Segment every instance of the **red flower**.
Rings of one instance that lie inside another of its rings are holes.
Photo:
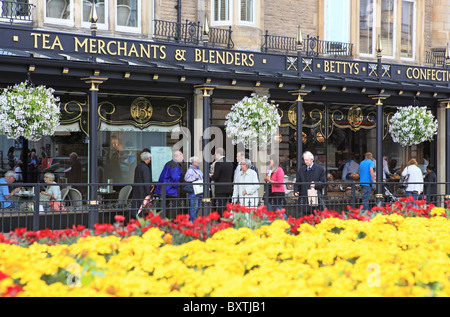
[[[117,215],[114,217],[117,222],[121,222],[125,221],[125,217],[121,215]]]

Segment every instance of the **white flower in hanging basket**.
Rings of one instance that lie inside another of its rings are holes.
[[[409,106],[398,108],[397,112],[390,118],[389,123],[390,121],[389,131],[393,141],[402,145],[405,146],[417,145],[425,141],[432,141],[433,136],[437,134],[438,123],[431,112],[425,107]]]
[[[245,97],[231,107],[231,112],[226,115],[226,131],[227,135],[235,145],[241,143],[248,149],[251,144],[256,144],[260,146],[265,146],[269,144],[277,133],[281,120],[278,110],[278,106],[272,102],[268,102],[267,96],[259,97],[254,93],[249,97]]]
[[[22,137],[31,141],[37,141],[46,135],[53,135],[54,131],[59,125],[60,115],[59,98],[53,95],[54,91],[52,88],[47,88],[44,86],[28,86],[26,81],[11,87],[6,88],[0,96],[0,134],[4,134],[9,138],[15,139]]]

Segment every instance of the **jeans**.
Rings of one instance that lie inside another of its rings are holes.
[[[362,192],[362,199],[363,209],[364,211],[369,209],[369,202],[371,191],[371,186],[367,186],[363,185],[361,186]]]
[[[406,196],[412,196],[412,197],[414,201],[418,200],[419,196],[417,192],[406,191]]]
[[[202,196],[196,196],[189,198],[190,202],[189,216],[190,221],[193,222],[197,217],[198,212],[200,204],[200,200],[202,199]]]

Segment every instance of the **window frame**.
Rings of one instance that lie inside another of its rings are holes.
[[[109,29],[109,22],[108,24],[109,18],[109,0],[102,0],[104,1],[105,13],[105,23],[99,23],[97,20],[97,27],[98,29],[107,30]],[[84,0],[82,0],[81,5],[81,26],[84,27],[89,28],[91,24],[90,22],[85,22],[84,19]],[[98,14],[98,9],[97,12]]]
[[[233,17],[233,0],[218,0],[221,1],[227,1],[228,5],[228,20],[220,20],[216,21],[215,18],[216,7],[215,6],[215,0],[211,0],[211,13],[210,11],[211,17],[211,25],[213,26],[217,26],[232,25]]]
[[[114,1],[115,9],[115,20],[114,18],[115,24],[115,30],[120,32],[135,33],[141,33],[142,31],[142,0],[136,0],[137,2],[137,25],[136,27],[132,27],[128,26],[118,25],[118,17],[117,19],[118,13],[118,9],[117,11],[118,5],[118,1],[116,0]]]
[[[324,0],[324,28],[323,30],[324,40],[327,41],[344,42],[349,43],[351,39],[351,0],[341,0],[346,2],[348,17],[348,19],[339,19],[339,21],[345,21],[346,23],[345,27],[346,31],[343,30],[341,31],[346,33],[346,39],[345,41],[333,39],[330,39],[330,34],[328,34],[329,24],[326,22],[336,20],[335,17],[332,17],[328,18],[328,12],[327,8],[329,3],[335,3],[336,0]]]
[[[255,24],[255,2],[257,1],[253,0],[239,0],[239,24],[242,25],[254,26]],[[251,11],[252,21],[248,21],[244,20],[241,19],[242,15],[242,2],[245,1],[251,1]]]
[[[372,48],[370,53],[361,53],[360,49],[358,54],[362,57],[375,57],[376,45],[377,36],[376,31],[376,24],[378,15],[376,10],[377,6],[377,0],[372,0],[373,2],[373,20],[371,21],[372,27],[372,36],[371,40],[372,44]],[[360,27],[360,23],[359,25],[359,37],[358,39],[359,43],[359,47],[361,43],[361,38],[360,34],[361,30]],[[358,16],[361,18],[361,15]]]
[[[72,27],[75,25],[74,20],[74,4],[75,0],[65,0],[68,1],[69,9],[69,19],[55,18],[51,17],[47,17],[47,10],[48,0],[45,1],[44,12],[44,23],[49,24],[54,24],[68,26]]]
[[[382,51],[381,53],[383,58],[391,59],[395,59],[396,57],[396,53],[398,48],[397,45],[397,37],[398,11],[397,0],[393,0],[393,5],[394,3],[393,10],[393,21],[392,26],[393,24],[393,29],[392,34],[393,32],[392,43],[392,55],[385,55],[384,47],[382,44]],[[380,6],[380,30],[381,28],[381,14],[382,6],[381,8],[382,0],[377,0],[377,5]]]
[[[403,4],[404,2],[408,2],[413,4],[413,8],[412,27],[412,56],[410,57],[401,56],[402,54],[401,50],[402,42],[402,20],[399,22],[401,23],[400,30],[400,46],[399,50],[400,54],[400,59],[406,61],[414,61],[416,56],[416,51],[417,23],[417,1],[415,0],[401,0],[402,7],[401,8],[401,20],[403,17]]]

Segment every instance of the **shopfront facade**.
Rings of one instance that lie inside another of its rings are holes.
[[[152,169],[153,181],[157,181],[163,164],[169,159],[174,145],[184,152],[185,160],[194,155],[211,161],[213,155],[203,155],[202,148],[216,136],[204,137],[204,128],[215,127],[224,132],[225,116],[235,102],[253,93],[267,96],[279,105],[282,122],[276,141],[281,163],[287,175],[295,176],[300,153],[309,149],[316,157],[316,161],[337,179],[341,179],[339,166],[353,154],[360,158],[367,152],[372,152],[379,162],[383,156],[396,163],[394,168],[401,169],[411,157],[416,159],[423,170],[428,163],[436,164],[440,182],[450,181],[446,176],[446,114],[450,96],[450,68],[437,68],[388,63],[381,58],[374,62],[361,60],[339,59],[332,56],[314,57],[303,55],[300,46],[296,54],[288,55],[209,47],[207,42],[192,45],[49,31],[6,25],[1,25],[0,81],[3,88],[27,80],[36,85],[42,84],[55,89],[61,103],[61,124],[56,133],[28,145],[29,149],[35,148],[39,157],[42,148],[60,166],[54,170],[61,181],[65,181],[65,170],[70,166],[69,155],[76,151],[82,167],[81,182],[116,183],[133,183],[134,168],[143,149],[149,148],[153,157]],[[404,148],[393,142],[389,134],[389,119],[398,107],[413,104],[427,106],[439,120],[439,134],[435,139],[416,146]],[[13,146],[18,159],[23,145],[19,141],[0,136],[4,164],[1,169],[6,170],[6,152]],[[222,140],[229,158],[234,160],[236,147],[224,136]],[[253,156],[262,174],[268,161],[260,156]],[[297,132],[299,127],[303,131],[299,140]]]

